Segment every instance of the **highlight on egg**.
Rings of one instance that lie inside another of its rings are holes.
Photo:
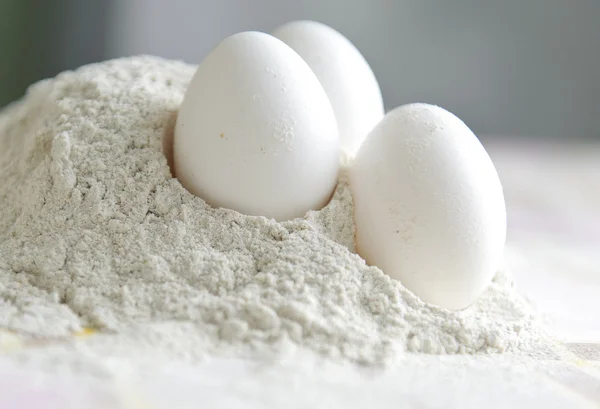
[[[303,59],[286,44],[272,36],[257,32],[243,32],[224,39],[201,63],[191,81],[179,111],[175,127],[173,152],[176,175],[185,188],[214,206],[232,209],[247,215],[265,216],[279,221],[302,217],[308,210],[321,208],[328,202],[336,185],[339,165],[339,138],[335,116],[327,95],[318,79]]]
[[[364,57],[348,39],[329,26],[313,21],[294,21],[277,28],[272,34],[283,41],[296,51],[308,64],[315,73],[324,88],[333,107],[339,128],[341,149],[350,157],[354,155],[369,132],[384,117],[384,107],[381,92],[376,77]]]
[[[379,266],[383,272],[396,279],[426,302],[454,310],[462,309],[473,303],[489,284],[501,262],[506,236],[506,213],[502,187],[496,170],[489,156],[475,135],[460,119],[440,107],[424,104],[412,104],[399,107],[388,113],[367,137],[350,168],[350,186],[354,197],[357,251],[371,265]]]

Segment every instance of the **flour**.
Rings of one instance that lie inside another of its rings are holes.
[[[203,200],[188,193],[171,174],[163,149],[163,141],[195,67],[149,57],[137,57],[91,65],[34,85],[23,100],[7,108],[0,116],[0,327],[26,338],[67,338],[87,327],[101,332],[89,338],[91,343],[103,341],[105,351],[125,345],[132,350],[146,346],[188,357],[203,353],[228,356],[279,355],[294,347],[311,351],[336,361],[388,365],[408,351],[436,354],[504,352],[529,353],[535,349],[537,333],[534,317],[526,302],[514,292],[509,276],[502,270],[477,303],[461,312],[451,312],[423,303],[409,291],[355,254],[351,196],[343,173],[330,205],[303,218],[281,223],[208,206]]]

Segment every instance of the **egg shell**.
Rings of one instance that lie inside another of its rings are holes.
[[[359,253],[369,264],[378,266],[387,274],[399,280],[424,301],[453,310],[462,309],[473,303],[491,281],[502,259],[506,233],[506,213],[502,187],[493,163],[477,138],[460,119],[440,107],[424,104],[410,104],[395,109],[387,114],[366,139],[350,168],[350,184],[354,197],[357,249]]]
[[[308,64],[315,73],[326,91],[334,110],[338,124],[342,150],[349,156],[353,156],[366,136],[372,129],[384,116],[384,107],[381,92],[375,76],[366,60],[354,45],[344,36],[329,26],[313,21],[296,21],[285,24],[273,31],[273,35],[282,40],[296,51]]]
[[[244,32],[232,36],[222,41],[199,66],[191,81],[179,111],[175,127],[174,146],[174,158],[176,174],[183,186],[212,205],[236,210],[244,214],[264,216],[281,221],[303,216],[308,210],[321,208],[328,202],[336,185],[339,162],[339,139],[334,113],[324,90],[313,72],[297,53],[281,41],[267,34],[255,32]]]

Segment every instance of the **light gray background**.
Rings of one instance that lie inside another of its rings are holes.
[[[366,57],[380,82],[387,110],[403,103],[419,101],[438,104],[454,112],[478,133],[554,136],[569,138],[578,136],[599,137],[600,95],[600,0],[512,0],[492,1],[470,0],[312,0],[304,1],[254,0],[195,1],[191,0],[123,0],[114,2],[109,18],[108,56],[119,56],[146,53],[198,63],[223,38],[238,31],[249,30],[269,31],[284,22],[296,19],[314,19],[330,25],[348,37]]]

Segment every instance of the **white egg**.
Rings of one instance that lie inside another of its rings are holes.
[[[212,205],[236,210],[247,215],[260,215],[281,221],[303,216],[309,209],[319,209],[327,203],[336,184],[339,164],[339,137],[334,114],[325,92],[315,75],[299,55],[281,41],[267,34],[255,32],[243,32],[224,39],[201,63],[190,83],[178,114],[174,139],[174,159],[176,175],[183,186]]]
[[[315,73],[326,91],[334,110],[338,124],[341,147],[346,154],[353,156],[366,136],[372,129],[384,116],[384,108],[380,88],[373,72],[363,56],[349,40],[337,31],[326,25],[312,21],[296,21],[285,24],[274,31],[273,35],[277,37],[293,48],[308,64]]]
[[[350,169],[350,181],[354,199],[357,247],[358,252],[368,263],[379,267],[390,276],[399,280],[424,301],[450,309],[462,309],[474,302],[490,282],[502,259],[506,232],[506,214],[502,187],[493,163],[477,138],[462,121],[442,108],[425,104],[410,104],[392,110],[372,131],[360,149]]]

